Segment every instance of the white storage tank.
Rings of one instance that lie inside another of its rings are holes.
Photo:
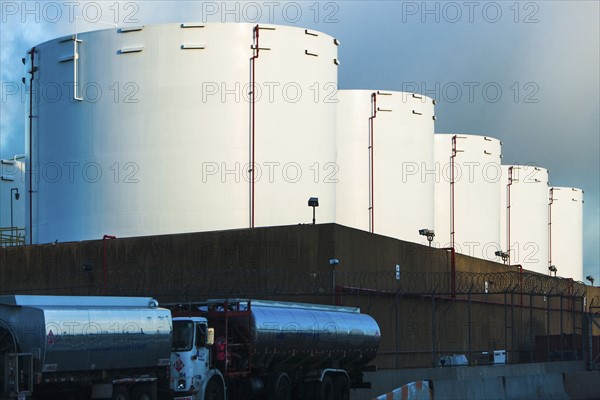
[[[550,258],[549,263],[557,268],[557,274],[565,278],[570,278],[576,281],[583,281],[583,227],[582,223],[583,215],[583,190],[569,187],[550,187],[549,192],[549,252]]]
[[[335,185],[327,179],[335,164],[335,93],[337,86],[337,41],[323,33],[292,27],[266,25],[185,23],[101,30],[55,39],[35,47],[33,54],[27,54],[28,71],[34,64],[34,84],[40,94],[33,106],[34,122],[30,158],[33,168],[33,243],[101,238],[104,234],[132,236],[304,223],[310,223],[312,215],[306,201],[313,196],[321,199],[316,222],[335,222]]]
[[[479,258],[496,261],[501,260],[494,254],[500,249],[500,216],[501,142],[497,139],[486,136],[459,134],[435,134],[435,157],[437,176],[435,187],[435,225],[436,245],[440,247],[450,247],[452,243],[452,232],[454,232],[454,245],[457,252]]]
[[[510,255],[508,262],[513,265],[520,264],[524,269],[544,274],[549,274],[548,263],[548,173],[547,169],[531,165],[502,165],[503,175],[501,201],[501,224],[502,250]]]
[[[433,229],[433,192],[435,177],[433,163],[434,101],[426,96],[405,92],[370,90],[339,90],[338,95],[337,124],[337,161],[339,169],[336,199],[336,223],[416,243],[427,243],[426,238],[419,235],[420,228]]]

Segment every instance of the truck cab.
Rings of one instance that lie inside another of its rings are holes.
[[[225,396],[225,388],[223,376],[218,370],[212,367],[212,354],[211,349],[214,343],[214,330],[208,327],[207,318],[197,317],[178,317],[173,319],[170,386],[174,396],[174,400],[223,400]]]

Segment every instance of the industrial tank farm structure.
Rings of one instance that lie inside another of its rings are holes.
[[[510,264],[519,264],[527,270],[545,274],[549,274],[548,265],[548,170],[536,166],[516,165],[509,166],[503,165],[502,169],[501,220],[502,250],[508,253]]]
[[[324,33],[297,27],[240,23],[180,23],[99,30],[54,39],[32,48],[25,57],[29,97],[26,108],[29,124],[26,134],[27,171],[19,205],[25,205],[24,213],[15,206],[15,225],[24,226],[28,244],[98,239],[104,237],[131,237],[311,223],[307,199],[317,197],[316,222],[338,224],[415,243],[427,244],[423,229],[435,231],[434,245],[481,259],[520,265],[547,275],[550,264],[559,267],[561,277],[582,279],[582,193],[575,189],[556,188],[548,193],[548,171],[533,167],[501,167],[501,141],[490,137],[458,134],[434,134],[434,100],[421,94],[382,90],[338,90],[338,40]],[[7,219],[4,206],[0,224]]]
[[[563,187],[550,187],[549,192],[549,254],[550,258],[549,263],[557,268],[558,275],[579,281],[583,281],[583,255],[582,251],[583,233],[582,217],[583,209],[583,190],[575,188]]]
[[[340,90],[338,94],[337,127],[337,138],[339,177],[337,187],[336,221],[340,224],[416,243],[427,241],[417,232],[423,228],[433,229],[433,204],[434,174],[427,175],[425,171],[433,169],[434,101],[430,98],[416,94],[390,91],[356,90]]]
[[[436,171],[440,174],[435,184],[435,239],[440,247],[449,247],[454,243],[455,251],[474,257],[497,261],[495,253],[500,247],[500,232],[499,228],[500,218],[501,142],[497,139],[485,136],[454,134],[434,134]]]
[[[34,243],[91,239],[109,233],[120,237],[301,223],[311,221],[305,202],[312,196],[320,197],[319,222],[335,221],[335,186],[324,178],[335,171],[335,91],[337,87],[337,41],[325,34],[292,27],[243,24],[170,24],[94,31],[52,40],[35,47],[28,55],[28,69],[35,85],[48,93],[30,110],[36,117],[31,136],[29,157],[35,176],[32,183],[31,224]],[[60,95],[51,101],[47,98],[57,90]]]

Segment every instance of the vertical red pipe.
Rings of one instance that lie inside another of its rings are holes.
[[[370,135],[369,152],[370,150],[370,232],[374,234],[374,120],[377,116],[377,107],[376,103],[377,97],[377,93],[373,92],[371,95],[371,116],[369,117]]]
[[[508,167],[508,173],[507,196],[507,243],[508,263],[510,266],[511,262],[511,188],[513,181],[513,166]]]
[[[521,264],[516,264],[515,267],[517,267],[519,270],[519,279],[520,297],[520,304],[522,307],[523,303],[523,268]]]
[[[457,135],[452,136],[452,154],[450,158],[451,164],[451,180],[450,184],[451,190],[450,197],[451,195],[450,203],[451,211],[450,209],[451,239],[451,288],[452,298],[455,298],[456,292],[456,262],[455,239],[455,199],[454,195],[455,183],[455,160],[457,153]]]
[[[29,113],[29,192],[29,244],[32,245],[33,243],[33,216],[32,207],[33,191],[32,187],[33,163],[32,142],[33,120],[33,90],[35,67],[34,60],[35,62],[35,53],[36,49],[34,46],[30,51],[31,68],[30,77]]]
[[[103,238],[103,294],[106,294],[107,288],[107,275],[106,256],[106,240],[109,239],[116,239],[116,236],[110,235],[104,235]]]
[[[548,266],[552,266],[552,207],[554,198],[553,197],[553,192],[554,188],[550,188],[549,198],[549,202],[548,229],[548,238],[549,242],[548,259]]]
[[[251,105],[252,109],[251,114],[251,185],[251,210],[250,227],[255,228],[255,103],[256,84],[255,79],[255,61],[259,56],[259,25],[256,25],[253,29],[253,55],[251,59],[251,66],[252,70],[251,77]]]
[[[455,177],[455,158],[457,154],[457,135],[452,136],[452,154],[450,158],[451,167],[450,198],[450,225],[451,247],[455,249],[455,210],[454,203],[455,199],[454,195]]]

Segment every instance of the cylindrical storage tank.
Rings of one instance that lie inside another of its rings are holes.
[[[549,263],[557,268],[557,275],[577,281],[583,281],[583,227],[582,223],[583,215],[583,190],[575,188],[563,187],[550,187],[549,192],[549,254],[550,258]]]
[[[508,253],[509,257],[507,261],[514,265],[519,264],[527,270],[545,274],[549,273],[548,262],[548,169],[530,165],[502,165],[502,191],[500,197],[502,251]]]
[[[435,177],[433,162],[434,100],[425,96],[403,92],[368,90],[339,90],[338,95],[337,122],[337,163],[339,168],[336,199],[336,223],[412,242],[427,243],[426,238],[418,234],[420,229],[433,229],[433,193]]]
[[[501,260],[494,254],[500,249],[500,217],[501,143],[498,139],[485,136],[458,134],[434,134],[436,171],[438,175],[435,186],[435,237],[437,246],[450,247],[453,242],[456,252],[478,258],[497,261]]]
[[[319,197],[318,222],[335,222],[335,185],[325,179],[335,166],[335,93],[337,85],[337,41],[328,35],[293,27],[266,25],[185,23],[102,30],[52,40],[35,47],[27,56],[29,72],[33,63],[34,88],[39,88],[32,111],[34,120],[29,158],[33,173],[32,219],[34,243],[99,238],[105,234],[132,236],[290,224],[312,221],[312,214],[306,203],[310,196]]]

